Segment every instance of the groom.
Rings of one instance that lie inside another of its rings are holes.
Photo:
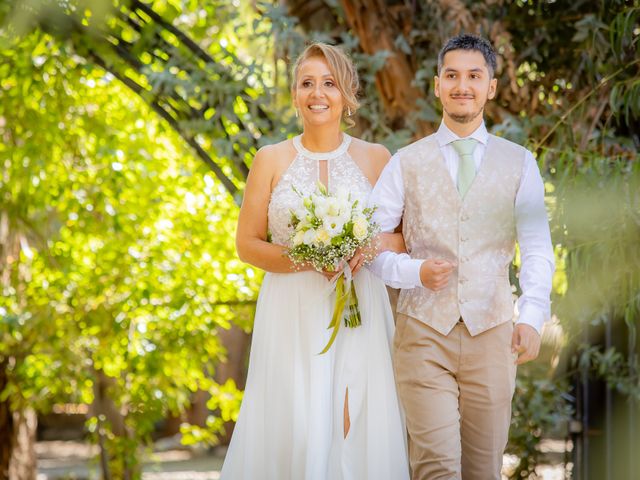
[[[370,267],[392,287],[401,288],[394,342],[394,366],[399,395],[405,411],[410,443],[410,460],[413,480],[499,480],[504,448],[507,442],[517,365],[537,358],[542,325],[549,316],[551,280],[555,264],[544,203],[544,185],[532,154],[523,147],[488,133],[483,120],[484,105],[496,94],[496,53],[487,40],[469,34],[450,38],[439,54],[434,94],[442,101],[443,119],[437,132],[396,152],[383,172],[369,202],[378,206],[373,219],[387,232],[401,223],[408,254],[382,253]],[[517,241],[521,253],[519,315],[514,327],[514,308],[508,274]]]

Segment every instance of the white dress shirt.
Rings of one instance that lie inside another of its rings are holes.
[[[550,295],[555,262],[544,199],[544,184],[532,153],[527,151],[520,183],[516,196],[515,211],[517,236],[521,257],[521,267],[519,277],[522,294],[518,301],[519,323],[531,324],[540,334],[544,321],[550,318]],[[404,209],[404,187],[400,160],[397,154],[392,157],[383,171],[370,196],[369,205],[377,207],[373,219],[381,228],[381,232],[391,232],[400,224]],[[407,253],[399,254],[388,251],[380,254],[370,265],[370,269],[391,287],[408,289],[422,286],[420,278],[420,267],[425,259],[413,259]],[[456,184],[457,180],[459,157],[450,142],[460,138],[442,122],[435,136],[447,169]],[[469,137],[478,141],[473,154],[477,172],[482,162],[489,136],[483,122]]]

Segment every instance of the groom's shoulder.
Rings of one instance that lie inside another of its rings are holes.
[[[502,137],[493,134],[489,134],[489,142],[495,143],[496,147],[513,155],[524,155],[529,151],[523,146],[519,144]]]
[[[402,156],[410,156],[413,154],[438,146],[436,138],[435,133],[418,140],[406,146],[401,148],[397,151],[397,155]]]

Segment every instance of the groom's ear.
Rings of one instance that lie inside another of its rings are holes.
[[[439,78],[436,74],[436,76],[434,76],[434,93],[437,98],[440,98],[439,85]]]
[[[495,77],[491,79],[489,89],[488,95],[488,99],[492,99],[495,98],[497,89],[497,80]]]

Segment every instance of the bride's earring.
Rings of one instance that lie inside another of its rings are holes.
[[[299,116],[298,110],[299,109],[295,108],[295,117],[298,118]]]
[[[350,108],[351,107],[348,107],[347,112],[347,116],[349,116],[349,118],[352,114]]]

